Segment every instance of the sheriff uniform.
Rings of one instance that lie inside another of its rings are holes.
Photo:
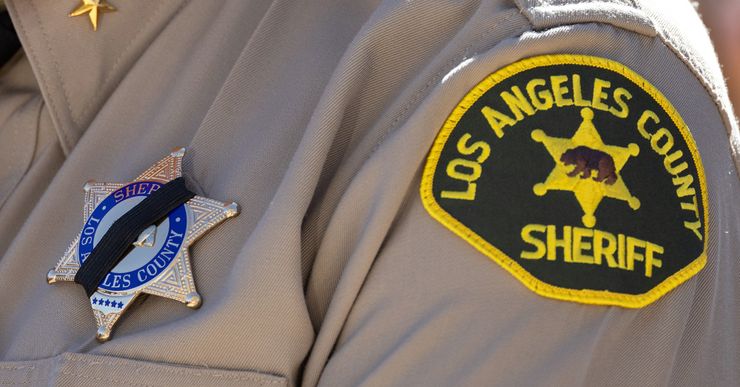
[[[320,1],[143,1],[11,0],[5,2],[23,47],[0,72],[0,385],[277,385],[285,386],[414,385],[731,385],[740,380],[740,179],[740,136],[717,60],[703,25],[689,1],[646,0]],[[71,282],[94,253],[129,229],[111,225],[146,203],[183,176],[188,194],[125,253],[86,288]],[[206,212],[210,230],[193,231]],[[131,264],[136,254],[151,260],[138,266]]]

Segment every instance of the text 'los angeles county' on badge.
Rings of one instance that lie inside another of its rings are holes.
[[[535,293],[548,297],[576,302],[639,308],[651,303],[700,271],[705,266],[708,217],[706,183],[700,157],[690,131],[671,103],[649,82],[619,63],[601,58],[577,55],[545,55],[522,60],[493,73],[472,89],[453,110],[439,133],[429,155],[422,178],[421,195],[425,207],[433,217],[504,268]]]
[[[96,336],[101,342],[110,339],[112,329],[121,316],[141,294],[155,295],[179,301],[194,309],[201,306],[201,297],[196,290],[188,247],[212,228],[229,218],[239,214],[237,203],[226,203],[195,195],[186,188],[182,174],[182,160],[186,149],[179,148],[144,172],[133,181],[126,183],[88,182],[85,186],[84,224],[81,231],[55,266],[47,275],[47,282],[74,281],[84,286],[98,326]]]

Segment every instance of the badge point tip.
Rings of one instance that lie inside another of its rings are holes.
[[[238,204],[234,202],[232,202],[226,206],[226,216],[229,217],[233,217],[239,214],[240,213],[240,209]]]
[[[57,282],[56,275],[56,273],[54,269],[52,269],[47,272],[46,279],[48,284],[52,284],[56,282]]]
[[[93,180],[88,180],[83,186],[84,193],[85,192],[89,192],[92,188],[95,183],[95,181]]]
[[[96,338],[100,343],[110,340],[110,331],[104,327],[99,327],[96,333]]]
[[[173,157],[183,157],[185,154],[186,148],[184,147],[177,147],[172,150],[171,155]]]
[[[198,309],[202,304],[202,300],[201,296],[197,293],[193,292],[186,295],[185,302],[187,307],[193,309]]]

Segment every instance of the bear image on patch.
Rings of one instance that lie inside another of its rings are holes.
[[[616,170],[613,158],[607,153],[584,146],[579,146],[575,148],[569,149],[561,155],[560,159],[566,166],[575,165],[575,168],[567,174],[570,177],[574,177],[580,174],[580,179],[585,179],[589,178],[594,170],[597,171],[597,175],[593,178],[594,181],[603,182],[608,185],[613,185],[617,179]]]

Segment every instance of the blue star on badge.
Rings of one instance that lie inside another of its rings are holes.
[[[226,203],[196,195],[173,210],[158,223],[150,226],[142,232],[124,256],[99,284],[97,289],[89,298],[97,325],[97,339],[101,341],[109,340],[114,326],[120,317],[140,295],[146,294],[169,298],[183,303],[194,310],[201,306],[202,299],[196,289],[188,247],[207,232],[228,218],[238,215],[239,209],[237,203]],[[82,229],[53,269],[47,273],[47,283],[52,283],[75,280],[75,276],[94,248],[111,227],[113,223],[158,189],[173,180],[182,176],[182,160],[186,149],[180,148],[155,164],[131,182],[125,183],[111,183],[89,182],[84,185],[85,204]]]

